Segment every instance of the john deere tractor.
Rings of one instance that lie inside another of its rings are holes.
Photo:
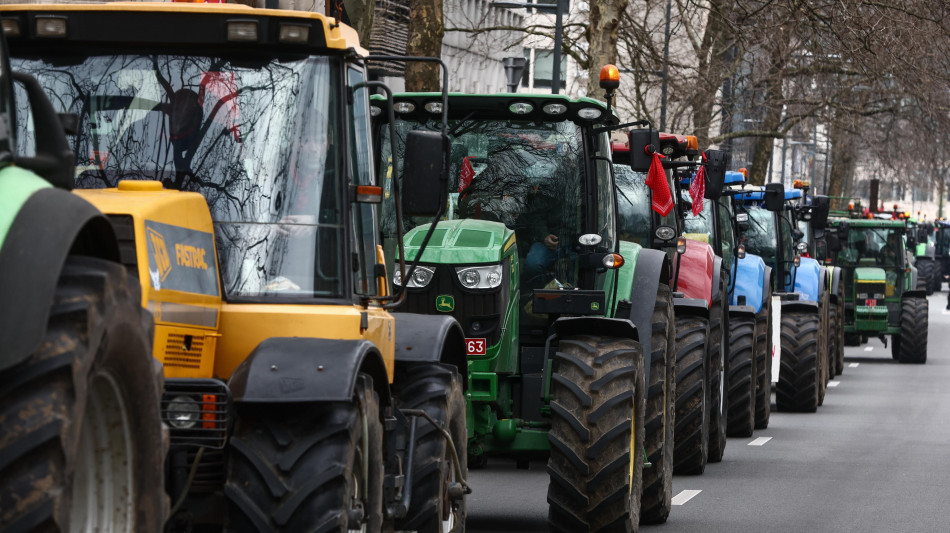
[[[841,243],[836,255],[836,264],[842,268],[845,294],[845,342],[849,345],[858,345],[873,337],[879,337],[887,344],[886,336],[890,336],[892,357],[903,363],[925,364],[927,355],[928,319],[928,303],[924,289],[917,289],[917,272],[907,257],[903,237],[905,226],[903,222],[892,220],[865,219],[833,220],[832,224]]]
[[[674,330],[670,264],[666,254],[620,239],[617,232],[615,183],[611,165],[608,130],[621,127],[613,114],[599,101],[555,95],[452,95],[448,97],[449,132],[452,142],[448,213],[438,224],[407,227],[405,256],[416,259],[421,242],[430,242],[413,277],[394,280],[406,289],[407,311],[457,318],[465,332],[470,380],[468,441],[469,464],[478,465],[493,457],[509,457],[525,468],[532,459],[547,459],[549,524],[552,531],[607,531],[636,529],[638,522],[664,522],[671,508]],[[382,136],[390,109],[398,136],[381,140],[382,176],[399,175],[389,167],[393,140],[397,156],[405,149],[410,133],[436,131],[442,103],[436,94],[409,93],[378,100]],[[384,220],[391,235],[399,231]],[[425,192],[406,190],[407,197]],[[643,470],[645,452],[650,467]]]
[[[172,509],[168,530],[285,531],[462,531],[465,517],[466,435],[464,388],[468,380],[462,330],[452,316],[390,315],[393,300],[379,243],[377,208],[382,196],[372,161],[366,64],[354,30],[320,14],[223,4],[173,3],[0,6],[16,68],[32,73],[56,102],[57,110],[78,116],[72,162],[63,180],[106,214],[118,240],[118,259],[143,286],[135,301],[155,314],[154,354],[163,364],[166,379],[161,414],[171,429],[165,481]],[[434,193],[411,202],[414,215],[434,217],[445,205],[444,168],[448,146],[438,134],[411,136],[399,161],[410,177],[405,186]],[[115,374],[103,387],[129,387],[144,395],[150,391]],[[125,304],[121,323],[137,322],[140,310]],[[135,477],[137,485],[159,487],[161,475]],[[156,434],[150,448],[161,454],[167,445]],[[126,359],[125,349],[111,344],[109,355]],[[104,402],[97,411],[112,414],[119,406]],[[150,510],[127,505],[129,516]],[[17,131],[19,139],[28,134],[26,119]],[[46,438],[60,440],[52,423]]]
[[[707,234],[684,234],[683,219],[687,211],[675,185],[682,174],[693,174],[700,165],[697,137],[659,133],[658,138],[666,180],[665,188],[649,180],[646,173],[634,171],[630,166],[631,146],[618,143],[613,144],[614,168],[618,185],[619,229],[621,238],[635,242],[644,247],[660,250],[667,254],[673,267],[674,314],[676,321],[676,375],[674,472],[678,474],[702,474],[708,461],[718,462],[722,459],[726,440],[727,405],[723,393],[729,389],[726,383],[726,355],[728,351],[728,310],[724,313],[724,300],[728,292],[727,283],[729,266],[714,252]],[[708,197],[721,190],[724,165],[721,160],[718,165],[710,165],[704,185]],[[657,211],[658,198],[670,196],[672,204],[664,215]]]
[[[942,266],[937,260],[936,254],[935,229],[932,223],[911,218],[905,218],[906,229],[906,247],[912,253],[917,271],[917,287],[925,290],[928,296],[938,289],[941,282]]]
[[[0,459],[0,531],[90,531],[97,528],[123,533],[160,531],[165,517],[165,496],[161,487],[164,433],[160,416],[161,370],[151,355],[152,316],[140,306],[140,287],[120,263],[120,245],[105,216],[79,196],[71,194],[74,158],[64,133],[74,117],[58,116],[33,77],[10,71],[6,43],[0,38],[0,142],[0,341]],[[16,104],[31,115],[33,130],[24,133],[26,115],[17,114],[13,99],[14,83],[19,87]]]

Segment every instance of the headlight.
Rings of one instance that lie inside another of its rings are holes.
[[[434,276],[434,269],[422,266],[417,266],[413,272],[412,277],[407,286],[410,288],[420,288],[425,287],[430,283]],[[397,267],[393,276],[393,283],[398,286],[402,286],[402,276],[400,271]]]
[[[471,289],[488,289],[497,288],[501,284],[503,271],[501,264],[497,265],[470,267],[458,267],[456,270],[460,283],[466,288]]]
[[[166,408],[167,418],[168,423],[174,428],[183,429],[193,428],[197,423],[200,417],[200,407],[197,401],[187,396],[175,396],[168,404]]]

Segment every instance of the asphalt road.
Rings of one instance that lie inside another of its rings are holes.
[[[892,360],[890,349],[876,339],[861,347],[846,347],[844,374],[835,378],[817,414],[772,413],[769,427],[746,439],[729,439],[723,462],[709,465],[702,476],[675,476],[673,488],[674,506],[668,521],[660,526],[642,526],[640,531],[670,533],[683,532],[939,532],[950,531],[950,357],[950,311],[946,311],[947,292],[930,296],[928,359],[926,365],[901,365]],[[470,533],[546,531],[546,493],[548,480],[543,463],[531,464],[529,470],[516,470],[513,463],[496,460],[485,469],[469,473],[474,492],[469,498],[467,529]]]

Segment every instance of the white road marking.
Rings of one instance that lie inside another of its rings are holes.
[[[859,363],[852,363],[848,365],[850,366],[848,367],[852,368],[856,368],[861,364]]]
[[[682,505],[684,504],[697,495],[703,491],[700,490],[683,490],[675,496],[671,500],[672,505]]]
[[[747,444],[750,446],[762,446],[768,442],[773,438],[771,437],[760,437],[756,439]]]
[[[868,346],[864,348],[864,351],[869,352],[874,350],[873,346]]]
[[[838,381],[832,380],[828,382],[827,386],[830,387],[836,387],[841,383]]]

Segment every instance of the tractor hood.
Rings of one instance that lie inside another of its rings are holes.
[[[432,264],[462,264],[499,263],[515,243],[514,232],[506,227],[504,223],[473,219],[439,221],[424,252],[421,262]],[[411,229],[405,236],[405,252],[408,260],[414,260],[431,224],[424,224]]]
[[[859,267],[854,269],[854,280],[857,282],[872,282],[877,281],[882,282],[886,282],[886,275],[884,270],[880,268],[866,267]]]

